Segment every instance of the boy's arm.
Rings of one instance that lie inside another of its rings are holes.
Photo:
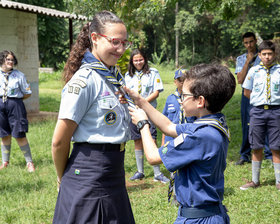
[[[241,71],[237,73],[237,79],[239,84],[243,84],[245,78],[249,68],[250,62],[253,59],[254,55],[252,52],[248,52],[247,56],[246,61]]]
[[[176,124],[174,124],[165,116],[157,110],[146,100],[137,93],[134,91],[133,91],[126,87],[124,87],[124,89],[134,101],[137,106],[138,106],[145,111],[151,121],[165,134],[172,137],[176,137],[178,136],[176,130]],[[136,110],[134,110],[131,108],[130,108],[131,113]]]
[[[248,98],[249,100],[250,98],[251,90],[245,89],[244,90],[244,96]]]

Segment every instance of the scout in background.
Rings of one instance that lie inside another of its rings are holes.
[[[275,44],[270,41],[264,41],[260,44],[258,56],[261,60],[260,64],[251,68],[248,73],[242,86],[244,89],[244,95],[250,99],[250,103],[253,107],[250,111],[250,116],[249,139],[252,150],[252,181],[240,187],[241,190],[246,190],[250,188],[255,188],[260,186],[260,173],[263,154],[263,150],[265,143],[265,137],[267,134],[269,143],[272,154],[277,190],[280,190],[280,143],[279,139],[280,129],[280,91],[279,87],[280,81],[280,65],[275,63],[275,59],[276,55],[275,50]]]
[[[5,51],[0,52],[0,63],[1,67],[0,76],[0,97],[1,95],[0,104],[0,135],[1,141],[2,163],[0,170],[8,167],[10,159],[11,147],[11,136],[15,138],[20,148],[24,155],[27,166],[28,172],[35,172],[35,167],[33,162],[30,148],[29,143],[26,137],[26,133],[28,132],[28,123],[26,109],[23,100],[31,96],[32,92],[24,74],[18,70],[13,68],[18,62],[16,57],[12,51],[3,50]]]
[[[125,81],[127,87],[136,91],[155,107],[156,109],[157,105],[157,100],[159,93],[163,91],[163,85],[158,71],[154,68],[149,68],[148,61],[146,56],[140,49],[134,49],[131,54],[128,71],[125,75]],[[144,160],[143,143],[140,132],[136,126],[132,122],[130,123],[131,139],[134,141],[137,170],[130,180],[140,180],[145,177],[144,172]],[[154,181],[159,181],[163,183],[168,183],[170,180],[161,173],[159,165],[153,165],[154,175]],[[151,123],[150,130],[155,143],[156,143],[157,133],[156,127]]]
[[[177,224],[203,223],[207,224],[220,223],[229,223],[229,217],[225,208],[222,203],[224,195],[224,173],[226,166],[226,160],[229,141],[229,132],[226,125],[225,116],[220,112],[233,95],[236,87],[235,79],[227,67],[219,65],[210,65],[202,64],[192,67],[186,74],[186,78],[183,85],[183,90],[181,96],[183,108],[187,117],[198,117],[193,123],[175,124],[149,104],[145,99],[135,92],[127,88],[124,88],[134,101],[142,110],[129,107],[133,123],[139,127],[143,141],[144,150],[149,164],[156,164],[163,163],[170,172],[176,171],[175,182],[176,197],[180,205],[177,218],[175,222]],[[148,118],[166,135],[175,138],[158,149],[152,138],[149,128]]]

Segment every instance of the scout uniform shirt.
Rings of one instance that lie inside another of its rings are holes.
[[[30,84],[28,83],[24,74],[18,70],[14,69],[15,70],[12,70],[8,77],[8,87],[7,96],[13,98],[23,98],[23,96],[28,94],[32,94],[32,92],[30,88]],[[5,78],[4,74],[6,74],[2,71],[0,71],[0,96],[2,97],[4,93],[4,86]]]
[[[160,92],[164,91],[163,90],[163,84],[158,71],[156,69],[152,68],[150,68],[150,72],[146,74],[143,74],[142,78],[141,79],[141,97],[142,95],[145,99],[147,97],[157,90]],[[127,73],[125,75],[125,81],[128,88],[133,90],[137,92],[138,90],[138,78],[136,74],[140,72],[136,71],[132,78],[127,71]],[[153,101],[149,103],[155,108],[157,107],[157,100],[156,99]]]
[[[242,87],[251,91],[250,99],[250,103],[254,106],[267,105],[280,105],[280,91],[279,87],[280,83],[280,65],[278,64],[277,64],[270,68],[270,87],[271,97],[268,103],[267,100],[267,73],[265,69],[260,65],[255,66],[250,69],[246,77],[242,86]]]
[[[105,77],[100,75],[95,71],[84,65],[79,69],[65,86],[62,91],[62,96],[59,115],[59,119],[69,119],[75,121],[78,125],[71,140],[75,142],[102,143],[120,144],[130,140],[129,124],[130,120],[127,104],[121,104],[115,94],[117,90]],[[83,62],[88,63],[92,62],[92,57],[94,57],[90,52],[86,52]]]

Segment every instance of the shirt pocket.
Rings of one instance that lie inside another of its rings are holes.
[[[16,80],[9,80],[8,85],[8,89],[10,90],[8,90],[11,95],[16,95],[19,91],[20,93],[20,86],[18,81]]]
[[[255,79],[255,81],[253,85],[253,91],[256,92],[261,92],[264,88],[264,81],[261,79]]]
[[[167,116],[169,119],[169,120],[173,121],[176,114],[176,110],[174,106],[172,107],[169,106],[167,110]]]
[[[104,97],[99,99],[98,100],[98,104],[101,110],[112,110],[117,106],[117,102],[115,98],[113,97]]]
[[[271,88],[273,92],[277,92],[275,93],[279,92],[279,88],[280,82],[279,80],[273,80],[272,83],[272,88]]]

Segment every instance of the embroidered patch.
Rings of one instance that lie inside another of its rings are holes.
[[[168,149],[169,148],[165,147],[162,149],[162,153],[165,154],[166,154]]]
[[[68,88],[68,93],[73,93],[73,88],[74,90],[73,86],[70,86],[70,84]]]
[[[110,96],[110,92],[106,90],[100,95],[103,96]]]
[[[184,138],[186,136],[188,135],[186,133],[185,136],[183,135],[185,134],[180,134],[179,136],[174,139],[174,147],[176,147],[182,143],[184,142]]]
[[[157,83],[160,83],[160,79],[157,79]]]
[[[79,95],[80,91],[80,87],[75,87],[74,90],[74,94],[75,94]]]
[[[80,174],[80,170],[76,169],[75,170],[75,174],[78,175]]]
[[[83,80],[79,79],[75,79],[72,81],[71,82],[72,85],[75,84],[83,88],[87,86],[87,85]]]
[[[167,146],[170,142],[171,141],[167,141],[164,145],[163,147],[167,147]]]
[[[111,125],[115,123],[117,119],[117,115],[116,112],[112,111],[109,111],[109,112],[105,114],[104,119],[105,123],[109,125]]]

